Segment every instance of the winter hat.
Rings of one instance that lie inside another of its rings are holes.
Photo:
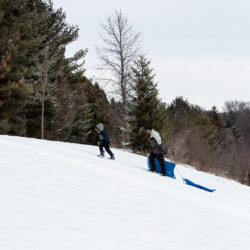
[[[104,130],[104,127],[102,123],[100,123],[95,127],[100,131]]]
[[[147,125],[145,129],[148,130],[152,130],[152,126],[150,124],[148,127]]]

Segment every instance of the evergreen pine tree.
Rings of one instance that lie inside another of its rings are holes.
[[[29,92],[24,80],[24,72],[23,65],[25,61],[24,53],[20,47],[21,35],[21,28],[23,25],[23,20],[27,20],[27,16],[23,19],[23,9],[27,1],[25,0],[16,1],[12,0],[1,0],[0,5],[0,82],[0,133],[16,135],[25,135],[26,127],[25,106],[27,102],[27,96]]]
[[[140,55],[136,61],[135,60],[135,65],[132,69],[132,77],[134,85],[133,93],[133,97],[130,104],[130,112],[131,116],[130,127],[130,142],[133,149],[137,151],[148,151],[150,147],[147,134],[144,127],[151,124],[156,131],[161,132],[165,115],[164,112],[165,111],[161,102],[158,96],[157,83],[154,82],[154,77],[153,70],[150,66],[150,61],[146,59],[143,55]]]
[[[78,112],[75,117],[74,123],[72,125],[72,129],[69,139],[68,137],[68,141],[71,141],[77,143],[86,144],[91,133],[92,133],[93,123],[93,114],[91,110],[91,105],[88,103],[86,103]]]
[[[222,121],[220,117],[217,109],[216,106],[213,106],[211,110],[209,112],[208,110],[208,115],[212,124],[213,124],[219,129],[223,128],[224,126]]]
[[[122,134],[123,122],[123,116],[122,109],[123,111],[123,106],[121,102],[117,102],[114,98],[111,98],[109,107],[108,112],[108,132],[113,145],[120,146],[118,147],[122,146],[123,132]]]
[[[80,50],[71,58],[66,59],[64,54],[66,45],[75,40],[78,36],[78,28],[67,24],[65,20],[66,18],[65,13],[60,9],[54,10],[53,5],[51,1],[46,2],[42,1],[43,5],[39,5],[40,0],[35,0],[36,4],[34,6],[45,19],[43,22],[37,23],[39,33],[42,38],[39,51],[35,57],[33,75],[32,88],[33,92],[31,96],[34,102],[33,103],[34,106],[40,105],[41,112],[36,119],[41,121],[40,123],[41,137],[43,139],[45,135],[47,139],[52,138],[48,135],[54,130],[55,132],[59,123],[54,122],[55,118],[47,115],[48,114],[56,113],[60,107],[60,103],[56,98],[56,93],[63,84],[67,84],[67,82],[71,82],[72,75],[85,72],[82,69],[82,63],[78,64],[77,61],[85,57],[86,51]],[[46,106],[50,110],[45,110]],[[49,106],[44,104],[49,103]]]
[[[63,105],[57,98],[57,93],[62,89],[66,89],[65,86],[74,85],[71,90],[77,85],[82,83],[78,80],[83,77],[84,70],[82,67],[83,63],[77,63],[86,55],[86,50],[80,50],[72,58],[65,58],[65,47],[78,37],[78,27],[66,24],[66,17],[62,9],[54,9],[52,1],[38,0],[0,0],[0,110],[0,133],[18,135],[24,135],[40,138],[41,131],[46,131],[45,135],[47,139],[54,139],[53,132],[57,131],[60,124],[54,121]],[[39,128],[39,123],[43,128]]]
[[[85,93],[87,102],[89,105],[90,111],[93,115],[91,121],[90,132],[87,139],[87,143],[96,145],[97,139],[97,135],[95,129],[96,125],[99,123],[103,123],[106,129],[108,129],[109,122],[108,115],[109,103],[106,95],[103,89],[101,89],[97,82],[93,85],[89,82],[85,87]]]
[[[171,129],[173,134],[175,134],[175,135],[180,132],[183,128],[187,128],[189,125],[189,118],[191,114],[191,106],[188,101],[183,99],[183,97],[179,96],[181,97],[176,97],[168,107],[167,110],[167,115],[168,123],[173,125]]]

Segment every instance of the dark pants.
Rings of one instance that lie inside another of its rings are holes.
[[[163,154],[156,154],[152,152],[151,153],[149,157],[149,159],[151,167],[151,171],[156,171],[155,158],[157,159],[161,167],[161,173],[165,175],[166,173],[165,165],[164,156]]]
[[[112,151],[110,150],[109,145],[105,144],[104,146],[104,144],[100,144],[99,147],[100,151],[103,156],[104,152],[103,148],[105,148],[106,151],[110,156],[113,155]]]

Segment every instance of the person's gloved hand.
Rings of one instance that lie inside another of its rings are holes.
[[[99,141],[98,140],[97,145],[100,146],[101,142]]]

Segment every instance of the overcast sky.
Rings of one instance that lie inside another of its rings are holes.
[[[250,0],[135,0],[59,0],[53,0],[55,8],[62,7],[66,14],[68,23],[79,27],[80,31],[78,40],[71,44],[66,51],[69,57],[80,48],[89,50],[86,60],[87,76],[92,77],[97,75],[93,67],[98,61],[95,51],[95,45],[100,44],[100,23],[104,21],[105,17],[116,9],[121,10],[128,18],[134,29],[142,34],[141,38],[143,49],[150,60],[155,73],[161,98],[169,104],[177,96],[182,96],[191,102],[209,110],[215,104],[221,111],[225,100],[237,100],[250,101]]]

